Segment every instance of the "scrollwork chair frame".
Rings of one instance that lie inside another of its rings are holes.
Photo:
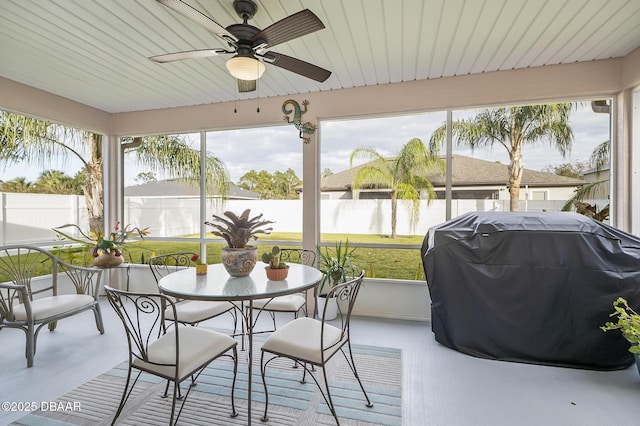
[[[330,288],[327,298],[336,297],[338,301],[339,328],[326,322],[324,312],[321,320],[304,317],[296,319],[285,325],[268,337],[261,349],[261,372],[265,395],[265,409],[262,421],[268,421],[267,413],[269,400],[266,371],[268,364],[279,358],[288,358],[304,369],[302,383],[306,383],[307,374],[314,380],[333,416],[338,426],[340,422],[331,395],[326,369],[328,363],[336,353],[341,352],[355,377],[364,395],[368,408],[373,406],[363,386],[356,368],[351,347],[350,328],[350,321],[353,310],[364,276],[364,270],[359,276],[348,281]],[[323,378],[322,384],[314,374],[314,367],[321,367]],[[345,345],[348,349],[348,357],[344,350]],[[324,308],[326,313],[328,304]]]
[[[173,312],[173,318],[177,318],[176,304],[170,297],[160,294],[134,293],[115,289],[105,285],[106,297],[124,326],[128,344],[128,372],[120,403],[112,421],[112,425],[116,423],[142,372],[148,373],[168,380],[163,397],[168,397],[169,385],[173,383],[172,407],[169,423],[171,425],[177,422],[191,390],[195,385],[198,377],[210,363],[221,357],[230,357],[233,362],[233,377],[231,389],[231,417],[236,417],[235,400],[235,388],[238,362],[236,341],[228,335],[200,327],[179,327],[175,319],[172,327],[164,327],[162,323],[163,312],[166,308]],[[180,396],[180,384],[191,377],[191,382],[185,395]],[[180,397],[182,401],[176,416],[176,402]],[[132,370],[139,370],[131,384]]]
[[[97,328],[101,335],[105,332],[98,297],[102,274],[102,270],[94,267],[89,268],[73,265],[65,262],[44,248],[31,245],[8,245],[0,247],[0,330],[4,328],[15,328],[23,330],[26,335],[26,344],[25,355],[27,359],[27,367],[33,367],[37,338],[40,330],[47,324],[50,331],[54,331],[57,325],[57,321],[88,310],[93,311]],[[75,293],[67,294],[63,293],[63,278]]]

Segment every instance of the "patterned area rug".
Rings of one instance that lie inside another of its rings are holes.
[[[364,386],[374,406],[367,408],[364,397],[343,356],[338,353],[331,361],[327,370],[334,403],[342,425],[402,425],[402,406],[401,397],[402,373],[402,355],[400,349],[353,345],[354,358]],[[269,422],[261,423],[265,399],[259,367],[260,347],[267,335],[261,334],[254,337],[254,355],[252,389],[252,423],[267,425],[333,425],[335,422],[313,380],[307,377],[307,384],[300,384],[302,369],[292,369],[292,361],[280,359],[270,363],[267,372],[267,384],[269,388]],[[107,425],[111,423],[121,397],[128,366],[123,363],[112,370],[84,384],[56,400],[57,406],[31,413],[12,424],[17,425]],[[240,415],[231,419],[230,397],[232,370],[232,363],[224,357],[215,361],[203,372],[189,395],[178,423],[186,425],[247,425],[247,369],[246,352],[239,352],[240,357],[236,387],[236,409]],[[120,425],[167,425],[171,407],[171,398],[162,398],[166,381],[143,373],[118,420]],[[321,381],[323,376],[318,370],[316,377]],[[186,390],[189,381],[185,381],[182,388]]]

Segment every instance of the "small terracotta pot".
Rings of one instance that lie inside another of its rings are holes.
[[[286,279],[288,274],[289,266],[279,269],[273,269],[268,266],[266,267],[265,268],[266,274],[268,279],[274,281],[280,281]]]
[[[196,275],[203,275],[207,274],[207,264],[197,264],[196,266],[195,264],[196,271]]]

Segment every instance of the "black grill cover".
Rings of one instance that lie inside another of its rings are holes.
[[[490,359],[603,370],[626,369],[634,360],[627,341],[616,331],[603,332],[598,328],[609,320],[615,298],[622,296],[634,307],[640,307],[640,238],[575,213],[474,212],[463,215],[431,229],[425,238],[421,251],[432,304],[432,329],[438,342],[448,347],[467,354]]]

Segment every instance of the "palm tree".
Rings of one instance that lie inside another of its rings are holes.
[[[90,226],[93,229],[103,229],[103,176],[102,135],[70,128],[49,122],[8,112],[0,111],[0,163],[7,165],[29,159],[44,168],[54,158],[68,159],[72,155],[83,164],[84,183],[82,188],[87,206]],[[139,162],[150,168],[163,171],[173,176],[184,179],[197,185],[200,178],[200,154],[179,137],[162,135],[135,139],[128,149],[136,152]],[[206,164],[207,188],[212,192],[214,188],[222,194],[228,193],[229,178],[227,170],[222,161],[214,156],[207,155]],[[88,152],[88,158],[82,155],[83,150]]]
[[[34,185],[39,193],[59,194],[82,194],[82,187],[78,187],[74,178],[67,175],[63,172],[59,170],[49,170],[41,173],[38,178],[34,183]]]
[[[352,188],[357,197],[357,191],[366,188],[374,188],[389,189],[391,198],[391,238],[396,238],[397,210],[397,202],[399,198],[411,201],[410,222],[414,227],[419,217],[419,210],[420,190],[426,190],[428,203],[435,198],[435,193],[431,182],[427,179],[427,175],[435,170],[443,171],[443,164],[439,157],[431,155],[422,141],[417,138],[413,138],[402,147],[395,158],[388,159],[372,148],[363,147],[354,149],[350,157],[350,166],[358,158],[371,161],[359,167],[353,179]]]
[[[506,149],[510,159],[508,180],[510,197],[510,211],[518,211],[520,184],[523,172],[522,159],[522,150],[525,145],[532,145],[547,140],[551,146],[557,149],[563,157],[572,149],[573,133],[568,123],[569,115],[572,107],[572,103],[557,103],[555,104],[521,106],[506,108],[489,109],[481,111],[474,118],[457,120],[452,123],[452,134],[459,145],[464,144],[470,146],[472,150],[476,148],[492,147],[497,143]],[[429,148],[433,153],[438,153],[445,142],[446,124],[442,124],[431,136]]]
[[[569,211],[575,206],[578,213],[585,214],[600,221],[608,220],[609,214],[609,204],[599,210],[594,206],[584,203],[584,199],[594,198],[609,185],[609,178],[594,181],[583,186],[576,190],[575,194],[564,204],[562,211]],[[596,174],[598,178],[604,167],[609,164],[610,158],[610,140],[605,140],[595,147],[590,157],[589,164]]]
[[[26,193],[31,192],[32,187],[32,183],[27,181],[25,177],[16,177],[0,184],[0,192]]]

